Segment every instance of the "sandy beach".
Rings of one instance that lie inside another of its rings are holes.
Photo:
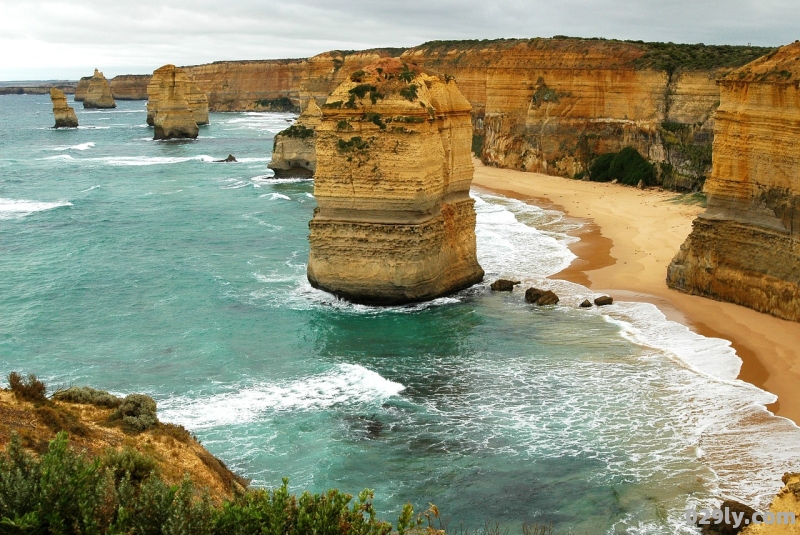
[[[588,286],[595,292],[604,292],[619,300],[652,302],[670,319],[683,323],[701,335],[729,339],[743,362],[739,378],[778,395],[778,401],[767,408],[776,414],[800,423],[800,324],[783,320],[736,305],[685,294],[669,289],[665,282],[667,266],[691,230],[692,220],[703,210],[700,206],[676,202],[677,193],[633,188],[615,184],[595,183],[483,166],[476,159],[473,186],[489,189],[544,207],[553,207],[586,222],[572,250],[578,257],[569,268],[553,276]]]

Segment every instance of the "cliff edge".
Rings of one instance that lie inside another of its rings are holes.
[[[667,282],[670,287],[681,291],[739,304],[789,320],[800,322],[800,42],[796,42],[751,63],[720,80],[720,105],[716,115],[713,168],[705,187],[708,198],[708,209],[695,220],[692,232],[668,268]]]
[[[66,97],[63,91],[54,87],[50,89],[50,96],[53,108],[53,112],[55,120],[54,128],[74,128],[78,127],[78,121],[77,116],[73,108],[68,105]]]
[[[452,79],[432,75],[391,57],[354,72],[349,79],[338,86],[322,107],[322,119],[317,129],[317,167],[314,192],[319,205],[310,224],[308,278],[312,285],[353,301],[374,304],[397,304],[425,300],[451,293],[481,281],[484,273],[477,261],[474,201],[468,196],[473,172],[470,150],[471,129],[470,106]]]

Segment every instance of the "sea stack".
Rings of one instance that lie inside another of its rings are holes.
[[[78,127],[78,120],[74,109],[68,105],[66,96],[63,91],[54,87],[50,89],[50,96],[53,107],[53,112],[55,119],[55,123],[54,128],[74,128]]]
[[[267,166],[274,171],[276,178],[294,177],[299,178],[313,178],[316,168],[316,136],[315,131],[322,119],[322,111],[313,97],[310,98],[306,107],[293,125],[275,136],[272,154],[272,160]]]
[[[164,92],[170,86],[176,87],[187,103],[187,107],[191,111],[196,125],[209,124],[209,113],[208,98],[188,76],[184,70],[169,64],[155,70],[147,86],[148,103],[147,108],[147,124],[155,127],[155,118],[160,106],[161,99]]]
[[[387,305],[423,301],[451,293],[482,281],[484,273],[476,258],[474,202],[468,194],[474,170],[470,154],[472,129],[470,117],[471,107],[459,91],[454,80],[426,73],[395,58],[387,58],[352,74],[350,80],[339,85],[322,107],[322,119],[317,129],[315,195],[318,205],[310,225],[310,251],[307,276],[312,285],[354,302]]]
[[[94,74],[88,84],[85,95],[83,99],[83,105],[85,109],[104,109],[115,108],[116,104],[112,96],[110,86],[107,80],[99,70],[95,69]]]
[[[179,138],[195,139],[198,135],[199,129],[193,112],[190,108],[185,94],[186,84],[181,81],[174,69],[171,74],[159,77],[158,92],[155,94],[157,98],[157,106],[153,119],[155,140],[165,140]]]
[[[708,201],[707,210],[694,221],[692,232],[668,268],[667,282],[670,287],[690,293],[739,304],[789,320],[800,321],[800,62],[800,43],[796,42],[743,67],[720,80],[720,105],[716,114],[712,172],[705,185]]]

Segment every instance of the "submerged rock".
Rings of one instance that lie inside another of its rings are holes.
[[[741,532],[747,527],[749,522],[756,511],[752,508],[739,502],[732,500],[725,500],[718,509],[724,513],[727,508],[727,515],[723,515],[722,521],[718,524],[714,518],[708,519],[710,524],[697,524],[700,530],[703,535],[735,535]],[[748,523],[744,523],[746,518]],[[735,519],[739,519],[738,523]]]
[[[107,80],[99,70],[95,69],[94,74],[89,81],[83,101],[83,105],[85,109],[106,109],[115,108],[116,104],[112,96],[110,86]]]
[[[553,291],[534,288],[528,288],[525,293],[525,298],[526,302],[540,306],[553,305],[557,304],[559,302],[559,298]]]
[[[55,123],[54,128],[73,128],[78,127],[78,121],[77,116],[73,108],[68,105],[66,97],[63,91],[54,87],[50,89],[50,96],[53,108],[53,112],[55,119]]]
[[[215,160],[215,163],[228,163],[237,162],[236,158],[231,154],[229,154],[227,158],[219,160]]]
[[[339,85],[322,108],[322,119],[316,130],[317,163],[314,193],[319,205],[310,224],[308,278],[312,285],[358,303],[397,304],[431,299],[457,291],[482,281],[484,273],[477,261],[474,200],[468,195],[472,177],[470,104],[459,91],[454,80],[423,72],[392,57],[360,70],[357,76]]]
[[[598,306],[605,306],[613,304],[613,300],[614,299],[609,296],[602,296],[594,299],[594,304]]]
[[[316,129],[322,119],[322,111],[317,104],[315,99],[311,97],[307,106],[300,115],[295,123],[275,136],[272,155],[272,160],[267,166],[274,171],[276,178],[312,178],[316,170],[317,161],[315,144],[316,140]]]
[[[513,291],[514,286],[522,283],[519,281],[514,281],[503,279],[499,279],[494,282],[490,285],[491,290],[496,291]]]

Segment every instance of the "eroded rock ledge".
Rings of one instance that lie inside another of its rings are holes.
[[[322,118],[316,132],[317,167],[315,189],[318,207],[310,224],[310,253],[307,276],[312,285],[353,301],[374,304],[397,304],[425,300],[451,293],[481,281],[484,273],[476,258],[474,201],[468,196],[473,170],[470,154],[471,127],[470,106],[453,81],[425,73],[389,57],[352,74],[351,79],[339,85],[322,108]]]
[[[304,178],[310,178],[314,176],[317,161],[315,145],[316,137],[315,131],[322,119],[322,111],[317,104],[315,99],[311,97],[306,108],[300,115],[294,124],[274,137],[272,160],[267,166],[275,172],[275,178],[293,177]]]
[[[667,282],[670,287],[686,292],[735,303],[793,321],[800,321],[800,123],[800,43],[796,42],[739,69],[720,81],[721,99],[716,118],[713,169],[705,189],[708,196],[708,209],[695,220],[692,232],[668,268]]]

